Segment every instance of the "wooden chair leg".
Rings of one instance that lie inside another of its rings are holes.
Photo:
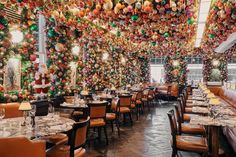
[[[136,111],[136,120],[140,119],[139,118],[139,112],[138,114],[139,111],[137,106],[135,107]]]
[[[106,126],[103,127],[106,140],[106,144],[108,145],[108,138],[107,133]]]
[[[172,153],[172,157],[176,157],[177,153],[177,150],[174,150],[173,148]]]
[[[120,133],[119,122],[120,121],[116,120],[116,126],[118,131],[118,135],[120,138]]]
[[[102,128],[98,127],[98,141],[101,142],[101,129]]]
[[[132,126],[133,124],[132,115],[130,111],[129,114],[129,116],[131,124]]]
[[[113,123],[113,119],[111,122],[110,120],[111,123],[111,127],[113,133],[114,130]]]

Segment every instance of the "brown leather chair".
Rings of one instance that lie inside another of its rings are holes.
[[[5,117],[3,118],[10,118],[23,117],[23,113],[24,112],[20,111],[19,110],[20,103],[8,103],[4,104],[0,104],[0,108],[4,108],[5,110]]]
[[[124,122],[125,120],[125,116],[128,115],[129,115],[129,118],[132,126],[133,123],[131,111],[131,100],[132,96],[130,95],[121,95],[119,96],[120,102],[118,108],[119,118],[122,113],[124,117]]]
[[[114,128],[113,126],[113,122],[117,123],[116,124],[116,125],[118,132],[118,136],[120,136],[119,120],[118,107],[120,101],[119,98],[114,98],[116,99],[112,99],[111,106],[111,112],[107,113],[106,114],[106,121],[107,121],[111,123],[112,131],[113,133]]]
[[[136,119],[138,120],[139,115],[138,111],[138,107],[137,107],[136,103],[138,92],[134,92],[132,93],[131,104],[131,109],[136,115]]]
[[[188,123],[183,123],[183,120],[181,116],[181,109],[180,104],[176,105],[175,106],[175,110],[177,119],[178,127],[178,134],[187,134],[200,135],[204,135],[204,136],[206,135],[206,131],[204,127],[199,125],[192,125]]]
[[[90,118],[89,116],[87,119],[87,120],[80,122],[76,122],[73,126],[72,132],[71,132],[69,140],[69,145],[63,145],[65,144],[58,145],[54,147],[47,151],[47,157],[84,157],[86,152],[86,151],[83,147],[85,146],[87,138],[87,130]]]
[[[170,110],[167,114],[169,119],[171,130],[172,139],[171,143],[172,147],[172,157],[175,157],[178,153],[178,151],[185,151],[198,153],[204,156],[208,154],[209,151],[206,138],[203,137],[191,136],[182,135],[178,135],[177,128],[177,124],[175,116],[174,110]]]
[[[108,102],[104,102],[102,103],[90,103],[88,104],[89,110],[89,115],[91,119],[90,120],[90,128],[97,128],[98,130],[98,137],[100,141],[101,138],[101,130],[103,127],[106,140],[107,145],[108,143],[108,139],[106,125],[106,113]]]
[[[32,141],[24,137],[17,137],[13,138],[0,138],[0,156],[3,157],[46,157],[46,145],[44,141],[39,141],[41,140],[36,141]]]
[[[146,106],[147,106],[149,111],[150,111],[150,105],[148,97],[149,91],[149,89],[145,89],[143,92],[142,97],[142,99],[141,99],[143,103],[144,108]]]

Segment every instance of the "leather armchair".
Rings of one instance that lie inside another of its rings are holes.
[[[20,103],[8,103],[4,104],[0,104],[0,108],[4,108],[5,110],[5,117],[3,118],[12,118],[19,117],[23,117],[23,112],[18,110],[20,105]]]
[[[46,145],[44,141],[31,141],[28,139],[24,137],[17,137],[15,138],[0,138],[0,156],[3,157],[42,157],[46,157]]]

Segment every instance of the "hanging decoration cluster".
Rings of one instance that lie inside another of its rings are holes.
[[[150,80],[150,68],[149,59],[147,58],[139,58],[138,62],[140,63],[141,69],[141,75],[140,80],[141,78],[141,82],[149,82]]]
[[[228,36],[234,32],[236,32],[236,1],[234,0],[214,0],[212,3],[211,9],[210,9],[208,18],[206,26],[206,31],[204,32],[204,36],[202,44],[202,47],[205,52],[210,53],[224,41],[227,40]]]

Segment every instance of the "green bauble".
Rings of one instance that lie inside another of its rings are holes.
[[[17,0],[18,4],[19,3],[23,2],[23,0]]]
[[[209,38],[213,39],[215,36],[214,34],[209,34]]]
[[[152,46],[156,46],[156,42],[154,41],[152,42],[151,43]]]
[[[4,4],[0,3],[0,10],[3,10],[4,8]]]
[[[139,18],[139,16],[135,14],[136,15],[132,15],[131,17],[132,21],[137,21]]]
[[[116,24],[112,22],[111,25],[112,27],[116,27],[117,25]]]
[[[55,19],[51,17],[50,19],[49,17],[49,21],[55,23]]]
[[[0,17],[0,23],[5,26],[9,25],[8,24],[8,22],[6,18],[2,17]]]
[[[121,33],[118,31],[116,34],[116,36],[120,37]]]
[[[48,36],[50,37],[54,37],[56,34],[56,32],[52,29],[51,28],[48,32]]]
[[[30,26],[30,30],[33,31],[38,31],[38,26],[39,25],[33,24]]]
[[[167,32],[166,32],[162,35],[166,38],[169,37],[169,33]]]
[[[193,18],[189,18],[187,21],[187,24],[192,25],[194,23],[194,19]]]

